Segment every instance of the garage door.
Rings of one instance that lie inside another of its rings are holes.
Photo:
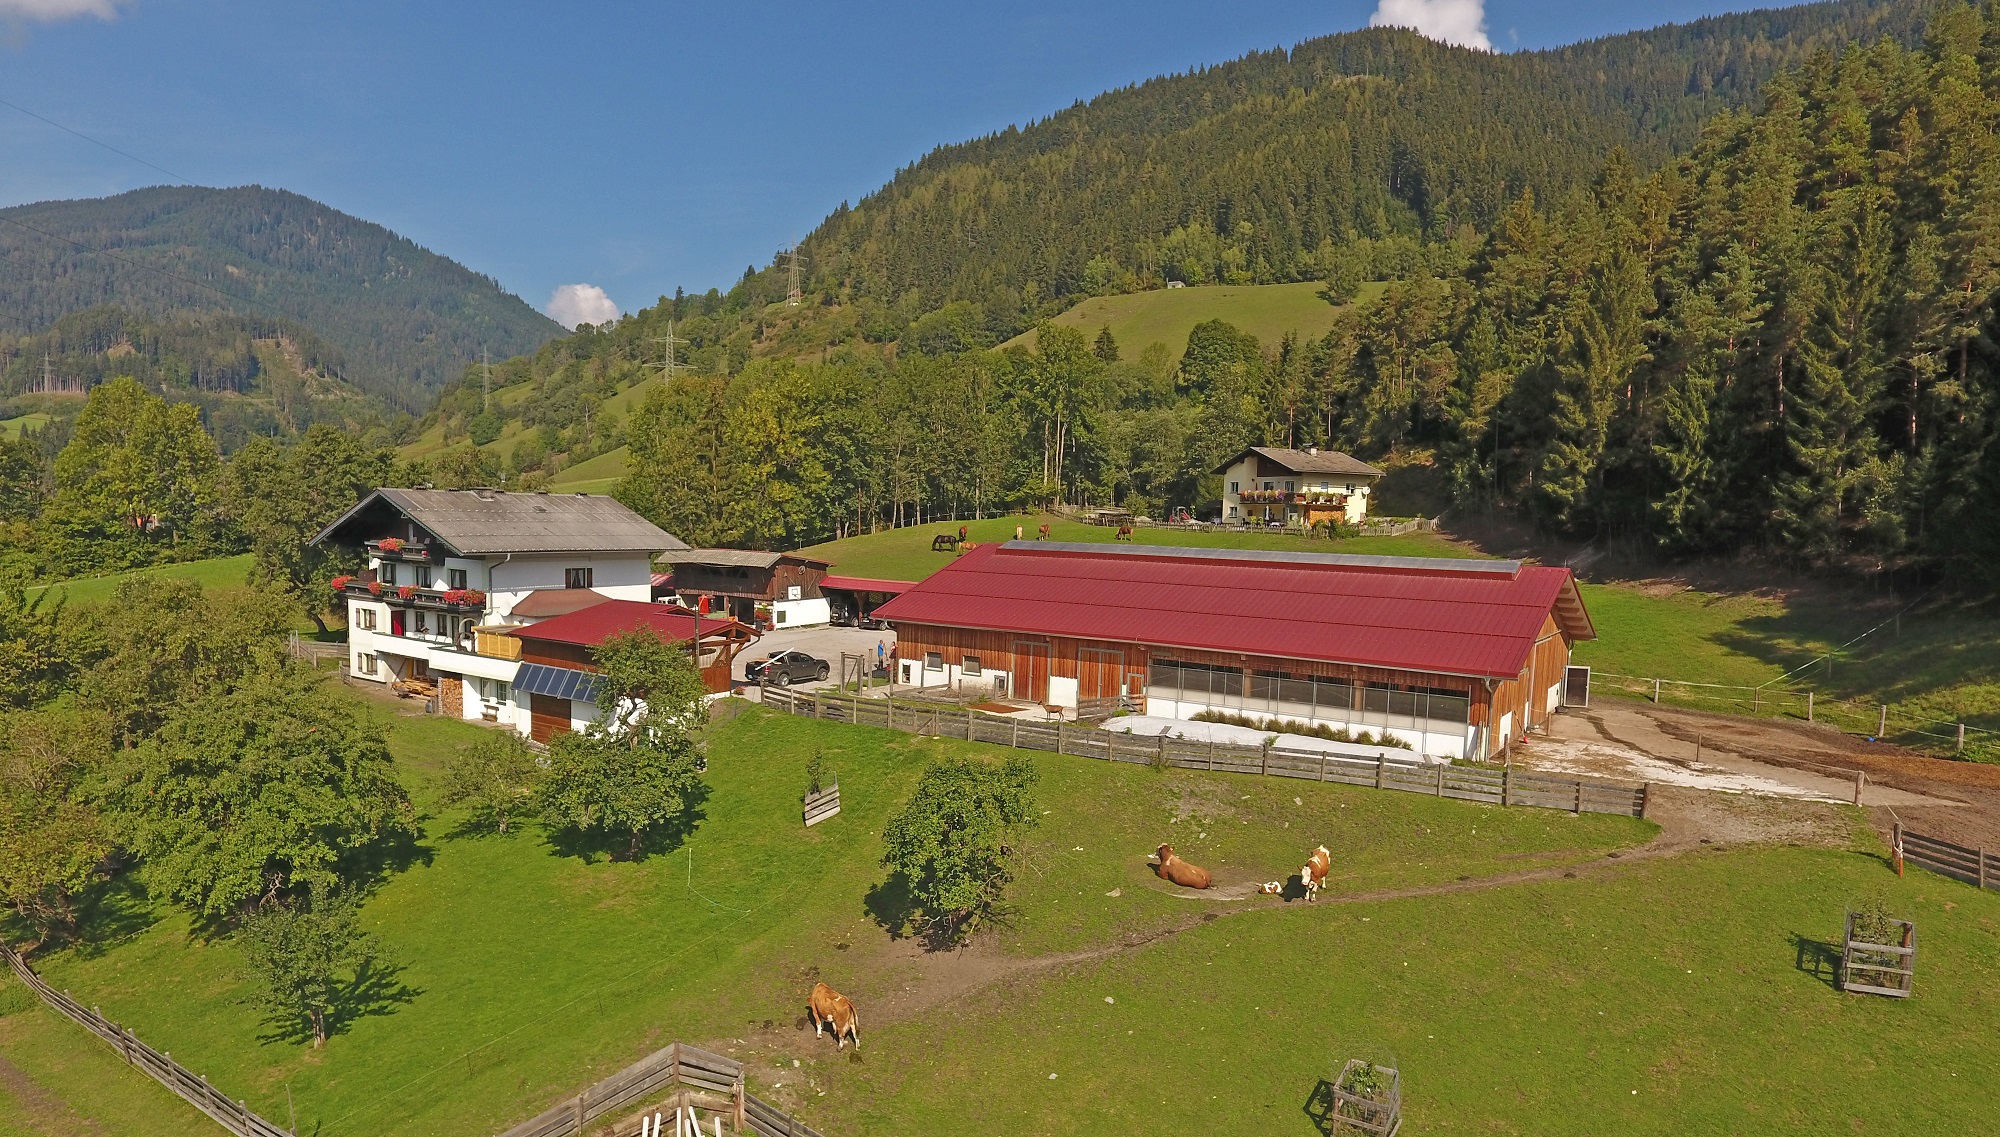
[[[531,737],[534,741],[546,743],[556,734],[567,732],[571,729],[571,700],[553,697],[536,693],[530,695]]]

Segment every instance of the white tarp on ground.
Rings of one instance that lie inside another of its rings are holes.
[[[1260,746],[1275,733],[1233,725],[1154,716],[1118,716],[1101,723],[1104,729],[1146,736],[1168,735],[1193,741]],[[1275,746],[1287,749],[1364,759],[1373,761],[1380,757],[1392,762],[1416,764],[1437,760],[1400,748],[1333,741],[1312,736],[1277,732]]]

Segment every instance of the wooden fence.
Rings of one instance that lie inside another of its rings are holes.
[[[771,689],[763,693],[767,705],[801,716],[1145,765],[1295,778],[1410,792],[1493,804],[1530,806],[1644,817],[1649,793],[1645,785],[1567,778],[1504,768],[1498,769],[1351,757],[1275,746],[1253,746],[1129,734],[1053,722],[1025,721],[932,702],[899,705],[895,700]]]
[[[839,788],[837,782],[814,792],[807,792],[802,801],[802,812],[804,825],[809,828],[840,813]]]
[[[156,1050],[140,1041],[132,1032],[47,985],[10,946],[0,946],[12,971],[52,1009],[86,1028],[120,1052],[127,1063],[149,1075],[238,1137],[290,1137],[288,1131],[254,1114],[243,1102],[232,1100],[208,1082],[171,1059],[171,1055]]]
[[[816,1131],[746,1092],[741,1062],[678,1042],[645,1058],[535,1117],[506,1131],[501,1137],[572,1137],[585,1133],[590,1122],[621,1107],[639,1106],[665,1092],[679,1091],[673,1105],[708,1109],[712,1116],[727,1117],[732,1132],[761,1134],[765,1137],[824,1137]]]
[[[1893,846],[1906,859],[1938,873],[1972,884],[1979,888],[2000,890],[2000,856],[1992,855],[1982,848],[1973,848],[1907,831],[1899,823],[1894,829]]]

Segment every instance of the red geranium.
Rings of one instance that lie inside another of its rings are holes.
[[[398,552],[403,550],[405,542],[401,539],[392,537],[382,539],[377,542],[378,549],[387,552]]]
[[[371,595],[378,596],[382,595],[384,589],[382,583],[376,580],[367,581],[367,589]]]
[[[476,605],[483,605],[486,595],[483,591],[472,589],[468,589],[463,592],[464,600],[467,604]]]
[[[398,597],[404,600],[408,600],[413,599],[417,590],[415,586],[411,585],[403,585],[398,587],[397,592]]]
[[[344,591],[355,578],[351,575],[341,575],[333,578],[331,582],[331,586],[334,591],[339,592]]]

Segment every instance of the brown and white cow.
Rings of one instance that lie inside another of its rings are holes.
[[[1299,875],[1307,902],[1312,901],[1330,872],[1330,853],[1324,845],[1317,847],[1303,866]]]
[[[858,1014],[852,1001],[824,983],[816,983],[809,996],[809,1013],[813,1020],[816,1038],[822,1037],[822,1027],[830,1028],[835,1035],[838,1049],[844,1048],[846,1038],[850,1036],[859,1050]]]
[[[1212,876],[1208,871],[1183,860],[1176,855],[1171,845],[1163,844],[1157,848],[1158,862],[1156,870],[1159,876],[1181,886],[1196,889],[1208,889],[1212,883]]]

